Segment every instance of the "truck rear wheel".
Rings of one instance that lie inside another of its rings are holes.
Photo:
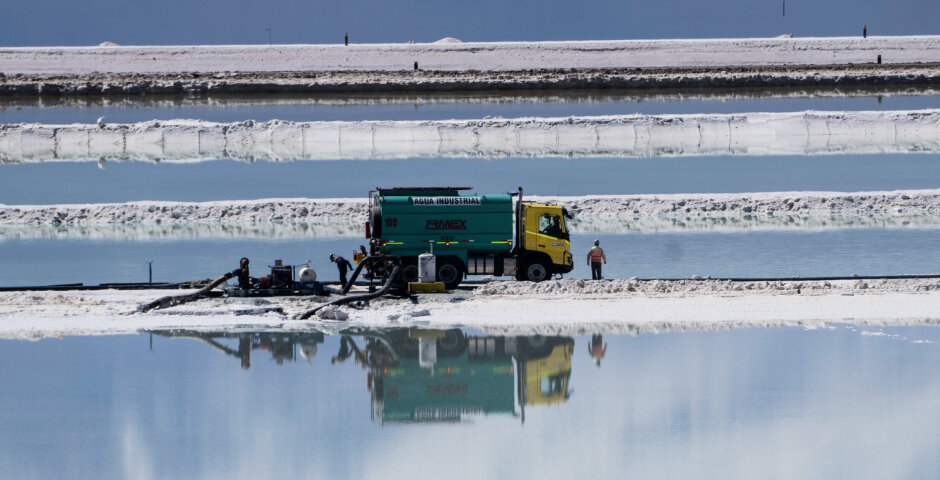
[[[445,284],[445,288],[450,289],[456,288],[461,283],[464,274],[462,266],[457,262],[450,260],[439,260],[437,267],[437,279]]]
[[[540,282],[549,278],[548,270],[544,263],[540,260],[534,259],[527,262],[525,269],[526,278],[530,281],[535,282]]]

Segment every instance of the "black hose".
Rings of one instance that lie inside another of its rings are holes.
[[[355,301],[372,299],[384,295],[391,287],[396,280],[400,267],[396,265],[391,272],[386,282],[381,289],[373,293],[349,296],[345,296],[333,301],[326,303],[306,312],[298,318],[302,320],[305,320],[312,316],[321,309],[328,306],[345,304]]]
[[[346,295],[350,289],[353,285],[364,266],[369,262],[372,257],[367,257],[360,262],[357,266],[348,282],[347,282],[345,287],[341,291],[341,295]]]
[[[233,272],[229,272],[218,278],[199,290],[189,294],[178,296],[168,296],[162,297],[148,304],[142,304],[137,307],[137,311],[143,313],[153,309],[158,309],[167,308],[183,304],[200,298],[207,295],[213,289],[234,276]]]

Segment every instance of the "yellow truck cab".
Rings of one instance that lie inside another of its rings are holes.
[[[573,258],[570,252],[570,237],[565,220],[566,213],[562,206],[532,202],[520,202],[523,213],[521,225],[518,229],[522,237],[520,244],[526,257],[521,266],[518,276],[522,279],[537,281],[545,280],[553,273],[566,273],[571,271],[573,267]]]
[[[568,385],[572,370],[571,361],[574,343],[572,339],[559,337],[551,341],[558,343],[545,345],[547,352],[528,359],[520,359],[520,378],[524,380],[524,388],[521,401],[526,405],[550,405],[566,402],[569,396]]]

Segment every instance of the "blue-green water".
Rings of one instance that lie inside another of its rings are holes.
[[[762,277],[933,274],[940,273],[940,249],[936,248],[938,229],[863,229],[721,233],[711,232],[628,234],[576,234],[571,237],[576,269],[567,276],[578,278],[591,278],[585,255],[595,239],[600,240],[609,260],[603,271],[607,278],[687,278],[694,275],[718,277]],[[239,238],[209,238],[123,241],[119,240],[39,239],[8,240],[0,243],[4,255],[0,272],[0,286],[42,285],[68,283],[144,282],[148,280],[148,262],[153,261],[154,281],[186,281],[216,277],[237,267],[240,257],[250,257],[254,276],[266,274],[276,258],[288,264],[300,265],[310,259],[321,280],[338,280],[337,268],[328,259],[330,252],[350,257],[365,239],[317,237],[290,239]]]
[[[487,116],[518,117],[552,117],[642,114],[719,114],[753,112],[787,112],[809,110],[831,111],[852,110],[912,110],[940,108],[940,98],[934,90],[886,87],[863,90],[848,88],[840,91],[794,89],[714,91],[710,90],[633,92],[621,91],[568,92],[564,91],[532,92],[411,95],[317,95],[217,97],[162,96],[95,98],[0,99],[0,123],[43,123],[50,124],[95,123],[100,116],[110,123],[132,123],[152,120],[197,119],[216,122],[265,121],[272,120],[307,121],[419,120],[476,119]]]
[[[308,332],[207,333],[183,339],[152,335],[77,337],[32,341],[0,340],[0,463],[7,478],[49,478],[67,472],[68,478],[412,478],[432,475],[450,479],[483,478],[641,477],[646,478],[936,478],[940,473],[940,423],[939,330],[935,327],[861,327],[839,325],[818,331],[795,328],[602,336],[599,366],[591,355],[592,337],[489,337],[479,332],[410,332],[399,330],[360,332],[345,338],[364,354],[360,363],[354,353],[341,362],[341,337]],[[441,337],[431,369],[421,368],[417,358],[422,349],[409,336]],[[393,416],[420,414],[427,421],[401,424]],[[469,346],[478,340],[495,346],[490,355]],[[554,364],[539,371],[539,360]]]
[[[386,160],[263,162],[251,163],[227,160],[188,164],[156,164],[136,162],[107,163],[102,170],[95,162],[0,165],[0,204],[104,203],[146,200],[177,201],[202,201],[271,198],[364,198],[375,187],[463,185],[484,193],[513,191],[522,185],[528,195],[651,194],[656,193],[718,193],[784,191],[865,191],[936,188],[940,183],[940,161],[932,154],[869,154],[851,155],[750,157],[744,156],[628,158],[442,158]]]

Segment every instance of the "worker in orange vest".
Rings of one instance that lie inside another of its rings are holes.
[[[589,251],[587,257],[588,263],[591,267],[593,281],[603,279],[602,274],[602,260],[605,265],[606,263],[606,257],[602,248],[599,247],[599,240],[595,240],[594,245]]]

